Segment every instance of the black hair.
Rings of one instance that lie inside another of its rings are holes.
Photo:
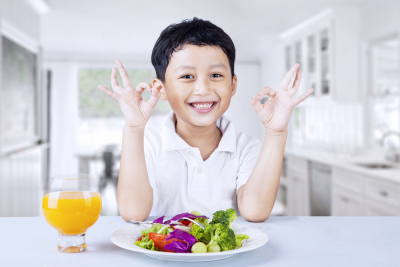
[[[210,45],[211,46],[217,46],[221,48],[228,58],[232,76],[234,75],[235,49],[234,44],[230,37],[219,27],[209,21],[200,19],[195,17],[191,20],[184,20],[180,23],[176,24],[172,24],[165,28],[161,33],[153,48],[151,60],[156,72],[157,78],[164,82],[165,82],[165,73],[173,53],[183,49],[184,45],[189,44],[200,46]]]

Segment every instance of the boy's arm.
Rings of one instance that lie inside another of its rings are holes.
[[[123,136],[121,156],[119,173],[119,177],[117,189],[117,198],[120,215],[123,219],[127,221],[131,220],[142,221],[146,220],[151,212],[153,200],[153,190],[150,184],[145,161],[144,148],[144,127],[133,127],[125,126],[123,130]]]
[[[132,220],[143,221],[147,219],[151,211],[153,199],[153,191],[150,184],[145,161],[144,148],[144,132],[145,126],[151,115],[160,96],[159,91],[148,83],[140,82],[136,88],[132,86],[128,76],[121,62],[116,60],[124,86],[120,86],[117,81],[117,72],[115,68],[112,69],[111,78],[112,91],[101,85],[98,87],[109,96],[118,102],[125,119],[125,124],[123,132],[121,159],[119,174],[119,179],[117,189],[117,198],[119,210],[122,218],[127,221]],[[152,94],[149,100],[145,101],[142,97],[142,93],[147,88]]]
[[[251,101],[255,110],[263,124],[265,128],[265,135],[264,142],[259,157],[253,170],[249,178],[245,184],[238,189],[238,204],[241,215],[247,220],[256,222],[265,221],[269,216],[272,210],[275,200],[279,184],[283,157],[287,136],[287,125],[291,116],[294,107],[307,98],[313,92],[313,88],[309,90],[295,99],[292,99],[299,87],[301,78],[301,70],[297,70],[300,65],[296,63],[287,74],[277,92],[268,87],[261,90],[260,93],[255,95]],[[265,94],[269,97],[267,102],[263,106],[259,101]],[[289,87],[292,78],[296,73],[296,77],[293,86]]]

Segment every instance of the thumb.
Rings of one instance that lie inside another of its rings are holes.
[[[262,110],[263,106],[260,102],[261,98],[262,98],[259,94],[255,94],[251,100],[251,105],[252,103],[253,107],[257,114]]]
[[[157,89],[156,87],[152,87],[151,90],[152,93],[150,99],[146,101],[153,107],[154,109],[156,105],[161,95],[161,94]]]

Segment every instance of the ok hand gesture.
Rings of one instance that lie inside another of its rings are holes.
[[[160,92],[158,92],[157,88],[151,86],[151,84],[144,82],[140,82],[135,89],[132,85],[126,71],[120,61],[115,60],[119,70],[123,83],[123,87],[118,84],[117,79],[117,73],[116,68],[112,68],[111,77],[111,83],[113,91],[112,91],[101,85],[97,86],[105,93],[119,103],[120,107],[125,118],[126,127],[144,127],[149,119],[160,97]],[[142,98],[142,94],[145,89],[147,89],[152,93],[150,99],[146,101]]]
[[[257,94],[252,97],[251,102],[256,112],[263,124],[266,130],[273,133],[277,133],[286,131],[289,120],[295,106],[299,104],[312,94],[315,89],[310,89],[301,95],[293,99],[292,98],[296,93],[300,85],[301,75],[301,70],[298,70],[300,64],[296,63],[288,72],[277,91],[275,91],[269,87],[265,87]],[[260,103],[261,98],[266,95],[270,98],[264,105]],[[290,88],[289,86],[292,78],[296,73],[296,77],[293,84]]]

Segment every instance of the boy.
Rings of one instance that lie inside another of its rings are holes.
[[[157,76],[151,84],[142,82],[134,89],[122,64],[116,60],[124,86],[119,85],[116,79],[117,71],[113,67],[111,77],[112,91],[99,84],[99,88],[119,103],[125,119],[117,196],[120,213],[123,219],[142,221],[147,219],[150,213],[154,215],[174,215],[195,210],[209,216],[217,210],[232,208],[239,210],[244,219],[255,222],[265,221],[269,216],[274,204],[278,188],[282,162],[287,134],[287,125],[294,107],[308,97],[313,92],[313,88],[296,98],[292,99],[300,84],[301,73],[298,63],[294,65],[288,73],[277,91],[266,86],[250,100],[265,129],[265,138],[263,143],[248,134],[235,132],[232,122],[223,114],[228,108],[232,97],[236,93],[237,78],[234,73],[235,47],[229,36],[220,28],[208,21],[195,18],[169,26],[162,32],[153,49],[152,60]],[[161,127],[144,129],[159,98],[169,101],[173,111],[166,117]],[[146,89],[153,93],[148,101],[142,99],[141,94]],[[265,94],[270,98],[263,106],[259,101]],[[289,87],[292,77],[296,74],[293,85]]]

